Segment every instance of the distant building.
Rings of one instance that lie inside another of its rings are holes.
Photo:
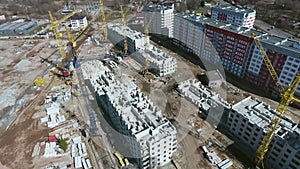
[[[122,83],[116,80],[114,76],[109,69],[105,68],[99,60],[99,64],[95,62],[83,65],[83,72],[85,79],[89,79],[95,91],[98,102],[108,114],[115,128],[124,136],[124,140],[122,142],[127,151],[129,157],[135,158],[139,168],[156,168],[164,165],[170,162],[173,155],[177,148],[176,128],[172,124],[171,122],[164,117],[161,110],[150,101],[144,93],[142,93],[138,86],[131,81],[130,82]]]
[[[172,6],[154,4],[152,3],[148,3],[148,4],[144,6],[144,25],[148,25],[149,23],[149,33],[151,33],[159,35],[163,35],[167,37],[171,38],[173,37],[174,13],[174,4],[170,5]]]
[[[177,62],[176,58],[172,57],[161,50],[152,45],[149,45],[147,54],[144,50],[140,50],[137,52],[132,54],[131,56],[143,66],[143,67],[146,66],[146,58],[148,57],[150,63],[149,70],[153,73],[158,75],[159,76],[165,76],[176,72],[177,66]]]
[[[74,30],[83,29],[85,29],[88,25],[87,17],[85,16],[75,15],[71,17],[70,20],[70,28]]]
[[[276,111],[270,108],[270,106],[256,99],[252,99],[250,96],[232,106],[232,109],[228,117],[227,125],[232,133],[239,139],[243,142],[247,144],[250,148],[256,151],[260,145],[263,138],[266,133],[268,126],[271,122],[272,118],[274,118]],[[295,169],[299,168],[300,160],[300,129],[297,123],[293,122],[290,118],[284,117],[279,126],[271,143],[269,151],[265,159],[269,162],[271,168],[282,169]]]
[[[124,32],[126,31],[127,40],[128,48],[128,52],[131,53],[141,49],[143,50],[145,47],[146,42],[147,40],[149,45],[149,37],[147,37],[143,34],[134,30],[133,30],[126,26],[124,28],[124,25],[120,23],[109,23],[107,24],[108,34],[108,38],[113,44],[118,46],[122,48],[123,50],[124,46]]]
[[[38,26],[36,21],[25,21],[21,22],[7,22],[3,24],[0,25],[0,35],[16,35],[25,34],[33,30]]]
[[[241,9],[234,6],[222,5],[220,6],[215,6],[211,8],[211,18],[215,20],[222,21],[227,23],[234,24],[240,26],[249,28],[253,28],[256,14],[256,11],[251,9]]]

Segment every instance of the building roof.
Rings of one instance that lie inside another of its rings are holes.
[[[170,60],[174,60],[172,59],[176,60],[175,58],[170,56],[171,55],[168,55],[160,49],[159,49],[156,47],[150,44],[149,43],[148,51],[149,57],[150,55],[149,60],[152,62],[163,64],[165,61]],[[138,51],[145,57],[146,57],[146,52],[143,50]]]
[[[221,80],[224,81],[224,79],[222,75],[221,74],[218,69],[216,70],[206,71],[206,75],[209,81],[217,81]]]
[[[108,28],[113,30],[117,32],[118,34],[123,35],[126,30],[126,36],[131,39],[133,40],[137,39],[146,38],[146,36],[140,32],[130,29],[128,26],[124,26],[123,24],[119,23],[108,23],[107,26]]]
[[[157,12],[167,10],[172,10],[174,9],[174,5],[162,5],[150,3],[149,3],[145,5],[143,9],[145,13],[146,12]]]
[[[85,18],[87,16],[79,15],[73,15],[73,17],[72,15],[70,19],[73,20],[80,20]]]
[[[271,108],[270,106],[263,102],[257,99],[254,99],[250,97],[248,97],[232,106],[232,109],[243,116],[244,116],[247,120],[248,118],[250,123],[255,124],[261,128],[266,132],[266,130],[271,122],[271,121],[277,113],[276,114],[276,110],[272,109]],[[297,127],[297,123],[296,123],[288,117],[284,117],[280,124],[280,127],[278,131],[277,129],[277,135],[283,138],[284,137],[290,132],[294,131]]]
[[[216,10],[220,11],[221,10],[232,13],[240,14],[244,15],[245,14],[256,13],[256,11],[252,9],[246,9],[238,8],[234,6],[228,5],[218,5],[220,6],[215,6],[211,8],[212,11]]]

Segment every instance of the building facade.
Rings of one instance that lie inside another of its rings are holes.
[[[75,15],[71,17],[70,20],[70,28],[74,30],[85,29],[88,25],[87,17],[85,16]]]
[[[232,6],[224,6],[220,5],[222,6],[215,6],[211,8],[211,18],[215,20],[221,21],[232,24],[240,26],[249,28],[253,28],[256,14],[256,11],[251,9],[242,9]]]
[[[243,78],[256,85],[267,90],[275,96],[279,96],[278,90],[273,81],[267,68],[264,63],[263,58],[253,38],[252,34],[255,33],[260,40],[268,55],[276,71],[283,86],[286,86],[291,83],[300,69],[300,47],[299,43],[293,40],[280,37],[257,31],[249,28],[239,27],[235,25],[217,21],[203,16],[198,16],[194,14],[175,14],[174,43],[184,49],[197,55],[202,60],[208,61],[214,64],[221,63],[226,71],[231,73],[238,77]],[[200,32],[191,31],[191,28],[201,30]],[[300,95],[300,87],[298,87],[296,93],[296,94]]]
[[[157,34],[158,35],[162,35],[171,38],[173,37],[174,14],[174,4],[170,5],[172,6],[153,4],[154,3],[150,3],[144,6],[144,24],[145,26],[149,25],[149,33]]]
[[[146,59],[147,57],[150,63],[149,69],[152,73],[157,74],[157,75],[162,77],[163,76],[169,75],[175,73],[177,69],[177,62],[176,58],[170,56],[165,53],[160,49],[159,49],[152,45],[148,45],[148,49],[146,53],[144,50],[139,50],[139,51],[132,54],[131,57],[135,59],[138,62],[144,67],[146,66]]]
[[[233,105],[228,117],[227,123],[226,123],[231,133],[232,133],[239,139],[243,142],[247,144],[250,148],[256,151],[260,145],[263,138],[266,133],[268,126],[275,115],[276,111],[270,108],[270,106],[264,103],[259,100],[248,97],[234,105]],[[300,135],[300,129],[297,123],[290,119],[291,118],[284,117],[282,121],[270,146],[270,148],[266,158],[268,162],[271,167],[279,169],[285,168],[286,169],[295,169],[299,166],[300,162],[300,148],[299,144],[300,140],[299,133]]]
[[[122,48],[124,48],[124,34],[125,32],[127,37],[128,51],[130,53],[132,53],[138,50],[142,50],[145,49],[145,46],[147,42],[149,45],[149,37],[147,37],[143,34],[134,30],[133,30],[126,26],[124,28],[124,25],[120,23],[109,23],[107,24],[108,34],[108,38],[113,44],[118,46]]]

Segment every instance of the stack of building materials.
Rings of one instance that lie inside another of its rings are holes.
[[[233,165],[232,161],[228,160],[230,159],[226,159],[222,161],[223,162],[218,163],[218,167],[221,169],[226,169]]]
[[[79,168],[83,167],[84,169],[88,169],[92,167],[91,164],[90,160],[87,158],[86,158],[88,155],[85,143],[83,142],[82,141],[81,136],[75,135],[73,135],[71,141],[72,139],[71,150],[71,156],[74,160],[74,164],[75,168]]]
[[[57,147],[55,142],[46,142],[45,152],[44,153],[44,157],[54,157],[58,154],[57,153],[55,149]]]

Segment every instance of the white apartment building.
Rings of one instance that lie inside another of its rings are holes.
[[[242,9],[232,6],[220,5],[222,6],[215,6],[211,8],[211,18],[215,20],[223,21],[227,23],[234,24],[240,26],[249,28],[253,28],[256,14],[256,11],[251,9]]]
[[[189,14],[179,13],[175,15],[174,22],[174,42],[175,44],[184,48],[188,51],[200,56],[202,51],[201,50],[204,43],[205,27],[205,22],[200,22],[200,21],[209,19],[210,18],[205,18],[197,15],[195,14]]]
[[[176,150],[177,146],[176,129],[162,114],[161,110],[152,103],[140,90],[132,81],[122,83],[115,79],[115,78],[111,71],[99,61],[94,61],[84,64],[83,65],[83,74],[85,79],[89,79],[94,89],[98,101],[109,116],[118,132],[125,136],[124,139],[124,145],[129,151],[126,156],[135,158],[139,168],[152,169],[162,166],[170,162],[173,154]]]
[[[139,50],[139,51],[132,54],[131,57],[135,59],[138,62],[144,67],[146,66],[146,59],[147,57],[150,63],[149,70],[153,73],[158,75],[159,76],[165,76],[176,72],[177,66],[177,62],[176,58],[170,56],[165,53],[160,49],[150,44],[149,46],[148,44],[148,49],[146,53],[144,50]]]
[[[245,143],[251,148],[256,151],[260,144],[265,134],[266,134],[266,130],[271,121],[274,116],[276,111],[270,108],[270,106],[266,104],[259,100],[248,97],[243,100],[232,106],[232,109],[228,117],[227,125],[232,133],[238,138]],[[300,129],[297,123],[293,122],[290,118],[286,117],[281,121],[280,126],[276,133],[266,158],[271,167],[279,169],[285,168],[286,169],[294,169],[299,168],[300,160]]]
[[[127,37],[128,51],[130,53],[132,53],[140,49],[144,49],[145,47],[147,40],[149,45],[149,37],[147,37],[143,34],[134,30],[131,29],[127,26],[122,25],[124,24],[118,23],[109,23],[107,24],[108,34],[108,38],[113,44],[121,47],[122,49],[124,46],[124,34],[125,32]]]
[[[212,126],[217,127],[220,122],[224,121],[228,114],[231,107],[231,105],[226,102],[223,98],[221,98],[219,94],[210,90],[203,85],[202,86],[201,82],[195,79],[190,79],[179,83],[177,89],[176,89],[179,93],[181,95],[190,101],[200,109],[200,115],[203,116],[207,116],[207,120]]]
[[[70,24],[71,27],[70,28],[74,30],[85,29],[88,25],[87,17],[85,16],[75,15],[70,18],[70,22],[67,24]]]
[[[174,16],[174,4],[171,5],[171,6],[152,4],[154,3],[150,3],[144,6],[144,25],[148,25],[149,23],[149,33],[150,33],[167,36],[167,37],[172,38],[173,38],[173,34]]]

